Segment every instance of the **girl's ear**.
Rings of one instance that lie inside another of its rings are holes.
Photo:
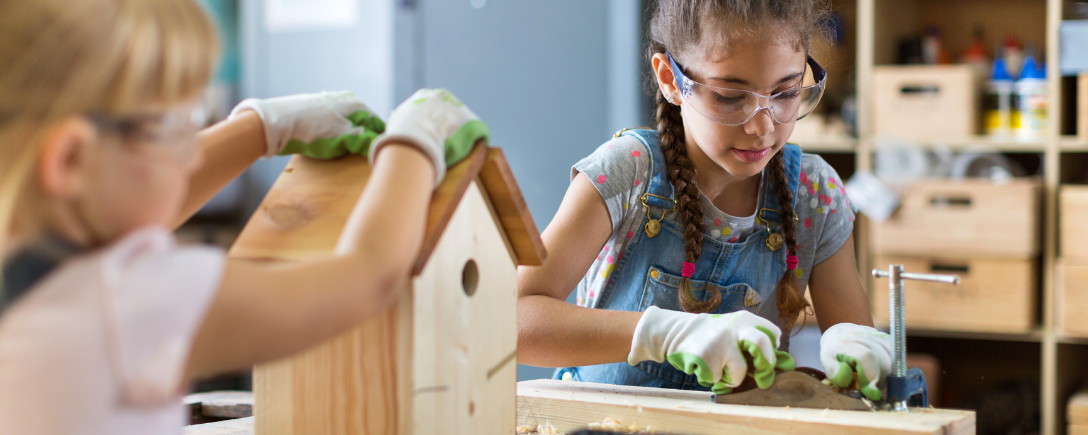
[[[96,129],[89,121],[81,117],[71,117],[56,123],[45,133],[39,152],[37,165],[39,182],[47,195],[65,198],[71,198],[79,195],[85,187],[88,171],[90,148],[97,138]]]
[[[667,99],[671,98],[672,104],[680,105],[682,98],[676,84],[676,80],[667,56],[663,53],[655,53],[651,60],[657,82],[662,93]]]

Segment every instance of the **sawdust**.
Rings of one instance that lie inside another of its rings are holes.
[[[625,425],[619,420],[609,417],[600,422],[601,423],[595,422],[589,423],[588,428],[591,430],[604,430],[618,433],[637,434],[650,434],[655,433],[651,427],[647,426],[641,430],[640,430],[636,424]]]

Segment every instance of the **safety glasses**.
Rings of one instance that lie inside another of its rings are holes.
[[[781,124],[794,122],[803,118],[813,111],[821,98],[826,85],[826,71],[811,57],[807,57],[807,64],[811,72],[811,78],[816,84],[794,88],[767,96],[750,91],[715,87],[697,82],[686,76],[670,54],[666,52],[678,87],[685,102],[700,114],[717,123],[730,126],[744,125],[762,110],[767,110],[776,123]]]
[[[99,130],[116,134],[124,139],[152,144],[166,148],[177,158],[183,160],[191,158],[196,151],[196,135],[207,123],[207,113],[203,104],[196,103],[182,106],[167,112],[120,116],[112,115],[89,115],[88,118]]]

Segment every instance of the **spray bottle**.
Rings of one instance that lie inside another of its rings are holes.
[[[1013,130],[1014,122],[1013,107],[1013,96],[1015,92],[1015,83],[1007,71],[1004,58],[999,55],[994,60],[990,79],[987,84],[984,102],[984,130],[986,134],[997,137],[1010,137]],[[1015,122],[1016,126],[1019,127],[1019,122]]]
[[[1047,87],[1045,67],[1043,63],[1037,63],[1033,56],[1027,56],[1023,65],[1020,79],[1016,83],[1016,105],[1013,109],[1018,113],[1019,125],[1013,125],[1017,139],[1024,140],[1036,140],[1046,136],[1048,132],[1048,122],[1047,115],[1049,103],[1049,95]]]

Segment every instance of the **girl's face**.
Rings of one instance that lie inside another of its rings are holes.
[[[666,96],[681,107],[689,154],[695,162],[709,160],[734,176],[745,178],[759,174],[773,156],[783,148],[794,128],[794,122],[778,124],[767,110],[762,110],[744,124],[736,126],[729,126],[717,123],[702,115],[686,102],[678,89],[667,57],[660,53],[654,56],[653,62],[659,85]],[[676,60],[690,79],[712,87],[746,90],[767,96],[801,86],[806,68],[806,53],[798,50],[786,39],[770,37],[748,37],[741,40],[732,40],[728,50],[719,49],[715,52],[694,50],[684,58]]]
[[[190,177],[202,163],[202,157],[196,146],[197,126],[193,119],[194,105],[185,105],[167,111],[127,118],[89,117],[94,133],[88,137],[78,169],[78,188],[60,201],[69,205],[61,207],[66,211],[69,226],[75,225],[80,238],[91,244],[108,243],[142,227],[151,226],[171,226],[179,216],[180,209],[186,197]]]

